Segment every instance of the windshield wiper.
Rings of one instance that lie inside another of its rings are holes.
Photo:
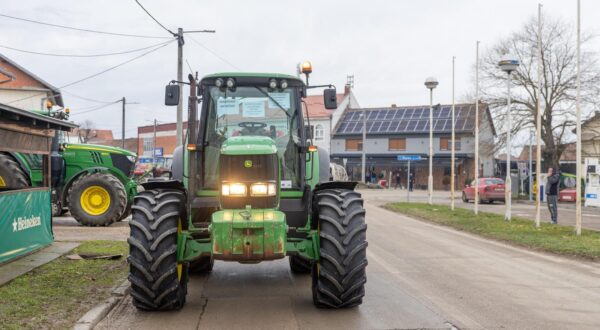
[[[261,89],[261,88],[257,86],[252,86],[255,88],[264,95],[270,99],[274,103],[285,113],[288,118],[291,118],[291,116],[287,111],[286,109],[281,106],[279,102],[278,102],[271,96],[266,92]]]

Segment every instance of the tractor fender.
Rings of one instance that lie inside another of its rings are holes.
[[[166,180],[158,179],[154,180],[150,179],[150,180],[146,182],[141,184],[142,186],[145,190],[162,189],[174,189],[179,190],[185,193],[185,187],[184,185],[181,181],[177,180]]]
[[[184,151],[183,146],[180,146],[176,147],[173,153],[173,157],[171,167],[171,174],[173,179],[178,181],[183,182],[184,166]]]
[[[317,148],[319,161],[319,183],[327,182],[330,181],[330,158],[329,154],[325,149],[321,148]]]
[[[320,190],[331,189],[337,189],[354,190],[358,183],[359,182],[351,181],[330,181],[328,182],[324,182],[317,184],[314,190],[314,192],[316,192]]]

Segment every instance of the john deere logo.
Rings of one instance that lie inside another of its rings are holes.
[[[254,165],[253,164],[251,160],[245,160],[244,165],[244,167],[249,168],[250,168]]]

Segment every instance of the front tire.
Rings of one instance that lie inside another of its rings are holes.
[[[102,173],[92,173],[78,178],[71,186],[68,192],[69,208],[72,215],[80,224],[87,226],[107,226],[117,221],[124,212],[127,204],[127,199],[124,186],[117,178],[110,174]]]
[[[141,310],[173,310],[182,308],[185,303],[187,291],[188,269],[188,263],[177,263],[177,235],[181,228],[181,220],[183,219],[185,198],[182,192],[174,190],[147,190],[135,197],[134,201],[132,218],[129,223],[131,231],[128,241],[130,248],[130,254],[128,260],[130,264],[130,273],[128,278],[131,284],[131,294],[134,306]]]
[[[366,254],[367,243],[366,234],[365,212],[361,195],[355,191],[343,189],[325,189],[316,194],[316,210],[319,227],[320,247],[320,260],[314,263],[312,268],[313,282],[313,303],[320,308],[346,308],[360,305],[365,294],[366,272],[367,261]]]
[[[312,265],[312,261],[298,256],[289,256],[289,262],[292,273],[299,274],[309,274],[311,273]]]

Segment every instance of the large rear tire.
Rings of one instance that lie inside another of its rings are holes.
[[[301,274],[309,274],[311,273],[312,265],[312,261],[298,256],[289,256],[289,262],[292,273]]]
[[[81,224],[87,226],[107,226],[117,221],[124,212],[127,204],[127,199],[124,186],[117,178],[110,174],[102,173],[95,173],[77,178],[68,191],[69,209],[73,217]]]
[[[4,153],[0,153],[0,188],[4,188],[19,189],[29,187],[29,182],[27,174],[21,168],[18,162],[17,162],[10,156]]]
[[[320,260],[314,263],[312,271],[313,279],[313,303],[320,308],[346,308],[360,305],[365,294],[366,272],[367,261],[366,254],[367,243],[366,234],[365,212],[361,195],[355,191],[342,189],[327,189],[316,193],[316,210],[319,227],[320,247]]]
[[[130,251],[130,255],[128,259],[130,266],[129,280],[131,284],[131,289],[130,293],[133,299],[133,305],[140,310],[173,310],[182,308],[185,303],[187,291],[188,263],[177,263],[177,235],[181,228],[181,222],[183,218],[185,197],[182,192],[174,190],[146,190],[135,197],[134,201],[132,218],[129,223],[131,231],[128,240]]]

